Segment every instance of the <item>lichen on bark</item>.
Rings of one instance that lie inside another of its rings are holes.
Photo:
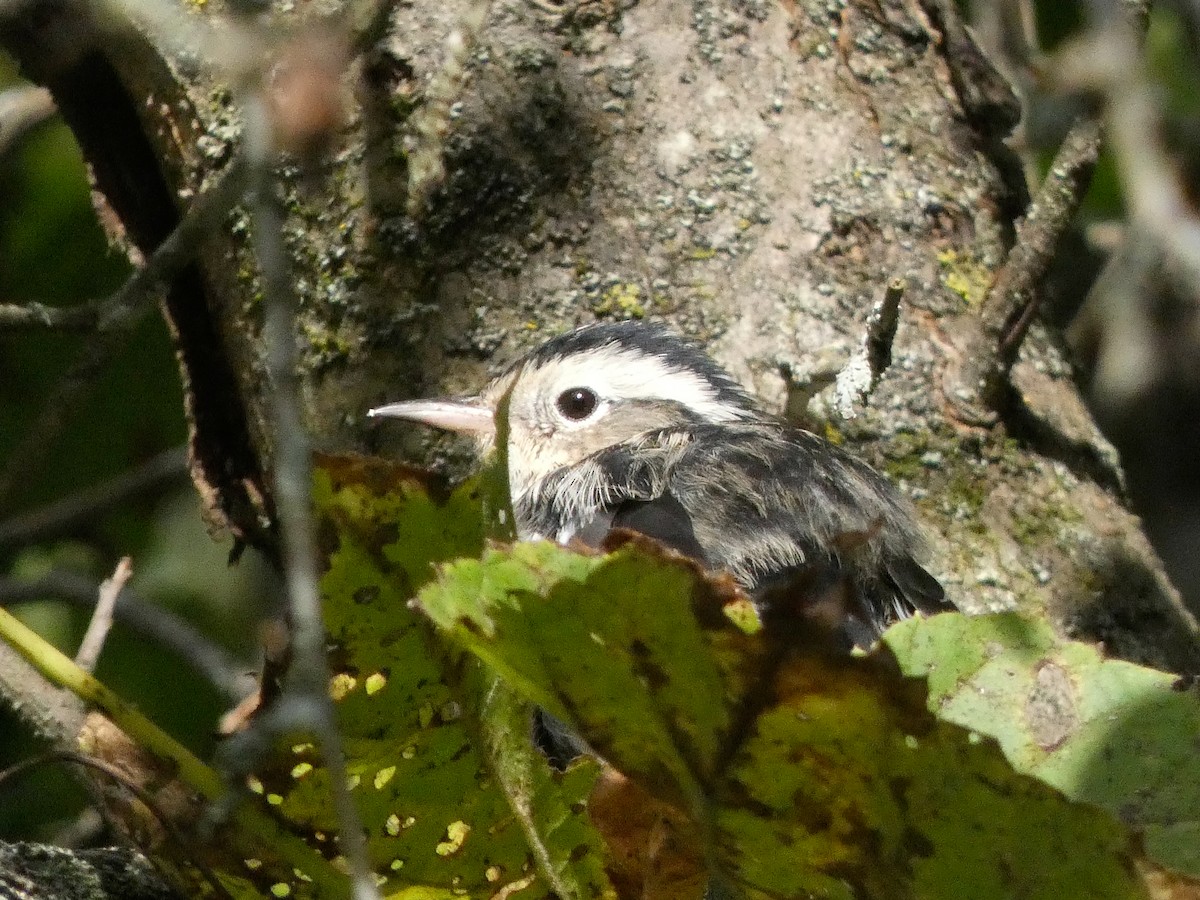
[[[964,610],[1020,607],[1049,614],[1061,627],[1138,660],[1180,669],[1198,662],[1191,625],[1123,499],[1112,453],[1080,402],[1057,334],[1035,328],[1015,368],[1012,404],[994,426],[958,422],[943,393],[942,371],[963,354],[976,311],[970,297],[987,286],[1004,260],[1028,195],[1000,138],[1012,120],[1011,96],[942,0],[641,3],[595,0],[573,4],[494,2],[466,60],[466,79],[445,120],[445,177],[414,216],[407,195],[411,116],[444,63],[446,36],[466,20],[469,2],[397,6],[382,39],[345,71],[344,83],[355,102],[318,179],[285,168],[289,244],[300,301],[305,418],[322,449],[357,449],[451,463],[456,454],[409,430],[368,427],[364,411],[384,399],[467,391],[544,337],[598,317],[634,315],[666,320],[699,340],[774,409],[798,412],[788,396],[822,361],[847,355],[859,342],[868,310],[895,277],[908,280],[890,367],[859,417],[841,422],[822,393],[800,413],[896,476],[920,507],[933,547],[932,567]],[[266,470],[271,466],[258,306],[244,226],[238,217],[204,254],[207,307],[245,406],[250,440]],[[170,92],[188,97],[201,153],[167,142],[163,170],[182,203],[236,140],[237,121],[220,75],[172,57]],[[168,128],[180,114],[178,103],[143,109],[147,129]],[[305,9],[274,9],[280,24],[300,26]]]

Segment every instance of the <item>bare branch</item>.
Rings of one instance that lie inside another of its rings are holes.
[[[301,401],[297,371],[296,299],[284,237],[285,229],[272,172],[275,151],[269,114],[263,96],[255,94],[246,105],[245,149],[250,168],[250,205],[253,244],[260,269],[265,308],[263,336],[266,345],[268,372],[274,386],[271,411],[275,443],[274,466],[274,494],[280,529],[285,582],[289,596],[294,654],[288,680],[288,693],[311,711],[311,727],[330,773],[331,792],[338,818],[341,846],[349,866],[354,900],[378,900],[379,894],[370,865],[361,820],[348,787],[343,746],[327,687],[330,679],[318,581],[316,537],[308,495],[312,481],[310,439],[301,419]]]
[[[10,707],[25,726],[39,739],[52,744],[58,744],[74,739],[82,727],[86,713],[82,700],[70,692],[51,683],[20,653],[0,638],[0,699]]]
[[[1131,225],[1152,237],[1173,261],[1187,268],[1192,282],[1200,284],[1200,218],[1189,205],[1189,192],[1180,180],[1179,173],[1159,135],[1163,133],[1163,116],[1147,75],[1136,35],[1130,28],[1114,23],[1063,54],[1061,76],[1065,85],[1078,89],[1100,89],[1108,100],[1107,119],[1114,152],[1124,186]]]
[[[187,447],[181,446],[166,450],[137,467],[100,484],[92,486],[46,506],[27,511],[0,522],[0,547],[20,545],[53,538],[70,532],[79,526],[93,522],[96,518],[122,503],[142,494],[154,492],[183,481],[187,471]]]
[[[252,689],[251,679],[238,673],[248,668],[231,657],[227,651],[200,632],[190,623],[170,610],[148,601],[127,587],[117,597],[113,613],[117,622],[143,635],[150,641],[174,653],[234,703],[243,699]],[[55,598],[88,609],[94,605],[98,587],[93,579],[61,570],[54,570],[33,582],[0,577],[0,607]]]
[[[17,86],[0,92],[0,160],[20,141],[28,131],[56,116],[57,110],[50,92],[44,88],[29,86]]]
[[[131,577],[133,572],[131,558],[125,555],[118,563],[111,577],[101,583],[97,595],[97,601],[90,621],[75,657],[75,663],[88,672],[94,672],[95,668],[113,622],[113,611],[118,597]]]
[[[95,330],[98,324],[100,310],[97,304],[88,303],[69,307],[56,307],[32,302],[25,304],[0,304],[0,331],[39,330],[78,331],[86,332]]]
[[[1003,403],[1007,379],[1041,299],[1039,289],[1060,240],[1072,221],[1090,184],[1101,144],[1101,122],[1086,114],[1072,125],[1024,219],[1017,226],[1016,240],[979,311],[974,333],[968,337],[961,360],[946,370],[943,387],[954,416],[969,424],[991,425]],[[1093,36],[1056,58],[1057,80],[1072,89],[1101,86],[1110,91],[1109,130],[1119,159],[1137,161],[1138,172],[1163,172],[1165,167],[1141,165],[1148,150],[1145,139],[1154,124],[1144,80],[1135,75],[1142,70],[1139,46],[1148,22],[1148,3],[1143,0],[1093,0],[1092,17],[1104,26],[1095,28]],[[1180,191],[1162,190],[1167,179],[1160,177],[1154,185],[1136,185],[1126,177],[1134,221],[1138,220],[1137,195],[1152,196],[1159,202],[1153,212],[1157,225],[1180,236],[1178,243],[1190,244],[1195,252],[1192,263],[1200,265],[1200,229],[1183,227],[1178,211]]]
[[[899,305],[907,286],[905,279],[897,277],[889,283],[883,295],[873,306],[868,316],[861,346],[837,375],[833,400],[834,407],[842,418],[849,419],[856,417],[856,407],[864,403],[891,362],[891,350],[898,322]]]
[[[993,423],[1006,380],[1041,300],[1039,288],[1053,258],[1057,245],[1076,213],[1090,183],[1100,148],[1100,124],[1088,116],[1073,124],[1025,218],[1017,226],[1016,241],[983,302],[976,321],[976,330],[959,365],[946,372],[946,396],[960,419],[973,424]]]
[[[198,56],[236,76],[260,70],[271,35],[268,27],[255,27],[248,19],[222,15],[218,24],[206,17],[191,15],[185,7],[165,2],[144,2],[140,0],[101,0],[110,13],[127,20],[153,37],[155,45],[162,51],[169,51],[186,56]]]
[[[200,856],[192,852],[194,843],[186,839],[168,815],[164,813],[153,795],[116,766],[103,760],[68,750],[53,750],[12,765],[0,771],[0,785],[38,766],[57,761],[65,762],[101,773],[121,786],[140,801],[169,836],[191,865],[195,866],[218,896],[230,900],[234,900],[212,870]]]

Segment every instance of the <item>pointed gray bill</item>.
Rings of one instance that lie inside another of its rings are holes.
[[[371,409],[366,414],[370,417],[388,417],[404,419],[459,433],[476,434],[493,432],[495,428],[493,411],[479,400],[473,398],[466,400],[421,400],[398,402]]]

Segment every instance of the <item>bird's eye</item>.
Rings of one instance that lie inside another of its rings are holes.
[[[598,404],[598,396],[592,391],[585,388],[571,388],[560,394],[557,400],[557,407],[564,417],[571,420],[578,421],[585,419],[594,412]]]

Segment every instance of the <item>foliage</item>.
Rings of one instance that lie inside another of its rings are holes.
[[[483,547],[480,483],[472,482],[449,494],[413,471],[373,461],[330,457],[317,472],[314,495],[326,568],[322,583],[334,674],[329,689],[337,704],[348,757],[347,773],[369,837],[369,853],[386,896],[452,897],[521,890],[524,897],[557,893],[590,898],[608,895],[595,836],[582,813],[597,770],[586,764],[556,775],[528,743],[528,711],[478,665],[443,646],[407,601],[435,574],[434,564],[462,556],[478,556]],[[301,833],[320,857],[337,860],[337,821],[329,802],[328,775],[313,744],[299,735],[251,778],[251,787],[270,812]],[[253,895],[306,895],[314,890],[305,875],[259,852],[251,870],[242,865],[233,884]]]
[[[421,610],[526,698],[571,723],[604,758],[682,818],[674,819],[714,877],[750,896],[959,896],[967,883],[978,896],[1144,896],[1135,868],[1139,846],[1113,818],[1009,767],[999,744],[927,712],[924,680],[904,676],[888,648],[857,660],[836,653],[822,628],[797,615],[777,614],[763,630],[729,582],[704,577],[693,565],[637,540],[602,556],[583,555],[544,543],[484,547],[478,527],[478,483],[441,495],[384,464],[330,459],[318,479],[317,499],[331,555],[324,581],[340,672],[359,682],[341,701],[346,731],[371,738],[395,724],[396,708],[382,721],[366,686],[372,674],[386,672],[392,703],[408,709],[408,736],[389,735],[385,745],[419,750],[399,764],[438,766],[430,733],[459,723],[439,721],[440,702],[486,712],[490,678],[429,643],[406,600],[416,594]],[[1090,692],[1089,721],[1112,715],[1129,697],[1106,688],[1118,671],[1171,710],[1158,752],[1183,754],[1199,708],[1192,696],[1170,692],[1167,676],[1122,663],[1101,663],[1085,645],[1061,644],[1059,655],[1096,662],[1073,673]],[[1047,633],[1030,625],[1024,635],[1009,617],[912,621],[894,642],[956,659],[950,648],[980,645],[1010,668],[1045,657]],[[426,768],[420,781],[450,785],[429,809],[431,831],[413,848],[454,842],[444,803],[457,796],[459,834],[489,833],[489,860],[500,860],[508,833],[486,822],[479,773],[499,759],[485,752],[454,773]],[[517,808],[582,809],[594,773],[584,764],[555,777],[531,754],[519,707],[505,711],[509,749],[523,745],[538,788],[515,798]],[[577,846],[534,817],[519,837],[536,842],[560,869],[574,862],[575,895],[604,891],[593,835]],[[812,578],[791,588],[798,609],[838,593],[838,583]],[[445,741],[488,740],[487,715]],[[553,817],[561,830],[589,835],[585,821]],[[963,622],[991,631],[988,639],[964,641]],[[395,758],[372,760],[359,777],[388,770]],[[1030,696],[1017,679],[995,696]],[[661,857],[681,868],[681,881],[696,887],[695,870]],[[375,821],[401,800],[395,796],[373,808]],[[1028,737],[1054,719],[1046,715],[1024,726]],[[372,755],[354,742],[353,767]],[[915,651],[900,660],[909,674],[918,666]],[[1075,790],[1075,799],[1102,800],[1094,791]],[[522,781],[501,772],[502,788]],[[436,698],[419,693],[440,681]],[[420,666],[430,653],[441,669]],[[410,781],[397,772],[386,785]],[[935,681],[933,703],[946,682]]]
[[[638,894],[695,897],[709,879],[747,897],[958,897],[966,884],[975,896],[1146,897],[1137,873],[1138,845],[1114,818],[1010,767],[1003,754],[1078,798],[1108,805],[1144,827],[1159,859],[1188,867],[1180,835],[1194,829],[1195,798],[1171,791],[1165,777],[1145,779],[1147,764],[1166,777],[1195,767],[1191,746],[1200,712],[1193,696],[1172,692],[1165,675],[1099,659],[1090,647],[1056,642],[1047,630],[1011,616],[910,621],[892,632],[888,647],[862,659],[844,656],[802,610],[839,599],[837,579],[810,577],[776,597],[770,628],[762,628],[738,591],[640,539],[603,556],[581,555],[547,543],[484,547],[479,481],[447,493],[409,471],[378,462],[330,458],[318,472],[315,494],[326,566],[323,583],[335,673],[330,684],[348,746],[348,774],[368,831],[371,858],[388,897],[490,896],[520,890],[528,895],[612,896],[600,841],[584,814],[597,769],[584,761],[556,775],[532,747],[526,708],[491,673],[443,646],[415,607],[532,701],[566,719],[611,763],[653,797],[646,843],[663,820],[678,828],[678,841],[649,854]],[[334,896],[340,865],[326,772],[311,743],[297,735],[249,780],[251,798],[205,856],[234,896]],[[100,707],[150,752],[169,760],[187,787],[213,800],[218,778],[108,691],[49,649],[33,653],[43,671]],[[1138,725],[1125,740],[1109,720],[1132,708]],[[6,638],[30,648],[33,637],[5,618]],[[1104,778],[1088,779],[1088,761],[1102,757]],[[197,870],[193,887],[203,893],[212,876]],[[1154,712],[1149,728],[1131,699]],[[88,750],[105,753],[94,726]],[[674,874],[652,886],[651,868]],[[997,735],[998,744],[953,720]],[[600,822],[609,835],[624,822]]]
[[[332,686],[347,739],[350,777],[370,835],[371,855],[387,895],[490,896],[503,887],[593,897],[609,893],[597,837],[583,814],[596,770],[587,762],[556,776],[530,748],[527,708],[508,699],[489,674],[441,645],[409,601],[528,700],[571,723],[605,760],[646,790],[677,829],[678,841],[645,862],[643,890],[653,867],[675,871],[651,896],[697,896],[708,874],[749,897],[959,896],[966,885],[978,896],[1144,897],[1136,871],[1138,845],[1115,819],[1009,767],[999,744],[926,711],[924,680],[903,676],[888,648],[860,660],[836,654],[820,626],[789,614],[761,629],[738,592],[640,540],[601,556],[582,555],[545,543],[483,547],[477,481],[448,493],[403,469],[364,460],[328,459],[318,475],[315,496],[328,566],[323,579],[335,672]],[[968,696],[962,677],[983,654],[1003,671],[1044,671],[1045,635],[1010,618],[971,620],[949,616],[909,624],[892,641],[910,672],[940,655],[949,660],[932,681],[935,703],[952,683]],[[306,741],[296,740],[258,775],[265,803],[325,857],[336,858],[324,773]],[[1176,728],[1197,714],[1194,698],[1169,692],[1163,676],[1138,669],[1140,682],[1158,698],[1174,697]],[[304,880],[260,860],[256,883],[268,892],[307,893]],[[791,600],[805,604],[840,590],[837,582],[814,581],[793,586]],[[1016,709],[1028,686],[1012,677],[989,690]],[[1113,714],[1126,697],[1100,687],[1090,719]],[[1091,668],[1100,681],[1111,680],[1113,663]],[[1078,658],[1086,648],[1064,643],[1059,654]],[[1189,745],[1167,733],[1167,754]],[[1048,725],[1023,725],[1026,743]],[[964,640],[963,623],[988,633]]]
[[[1185,772],[1200,711],[1193,694],[1172,691],[1168,675],[1103,660],[1090,647],[1055,641],[1046,630],[1014,617],[941,616],[902,624],[867,658],[848,658],[802,610],[839,601],[839,581],[817,572],[776,597],[766,628],[734,587],[642,539],[602,555],[584,555],[547,543],[487,544],[479,510],[488,488],[478,479],[450,492],[421,474],[380,461],[330,457],[318,468],[315,490],[335,698],[348,750],[348,769],[380,885],[388,897],[615,896],[606,869],[627,896],[696,897],[714,885],[747,897],[992,897],[1148,897],[1138,840],[1096,802],[1142,828],[1157,860],[1188,869],[1181,837],[1191,829],[1195,799],[1144,773]],[[249,780],[248,798],[204,855],[226,888],[237,897],[337,896],[341,867],[326,773],[310,741],[291,734]],[[586,759],[557,774],[532,747],[528,705],[518,695],[564,719],[610,763],[595,795],[597,764]],[[84,680],[84,694],[173,765],[190,789],[212,798],[215,778],[108,693]],[[609,802],[620,771],[636,787],[619,806]],[[618,859],[621,838],[640,848],[639,859]],[[434,626],[471,653],[458,653],[435,633]],[[191,888],[203,894],[211,885],[197,871]],[[178,847],[158,850],[178,865]]]
[[[901,622],[885,638],[907,674],[928,678],[930,707],[939,717],[997,739],[1013,766],[1054,786],[1072,798],[1102,806],[1142,833],[1148,855],[1162,864],[1200,878],[1200,760],[1193,741],[1200,732],[1200,708],[1194,688],[1176,676],[1117,660],[1108,660],[1092,645],[1059,640],[1046,624],[1008,614],[982,617],[940,616],[928,622]]]

